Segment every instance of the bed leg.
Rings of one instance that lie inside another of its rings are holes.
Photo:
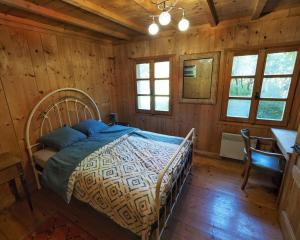
[[[147,235],[143,235],[139,238],[142,240],[150,240],[151,238],[151,237],[148,233]]]

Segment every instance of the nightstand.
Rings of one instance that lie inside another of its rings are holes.
[[[112,122],[107,124],[110,126],[117,125],[120,125],[129,127],[131,125],[127,122]]]
[[[10,153],[4,153],[0,154],[0,184],[7,183],[9,183],[10,188],[16,199],[16,200],[20,199],[16,184],[16,178],[20,177],[21,183],[30,208],[33,212],[33,208],[29,192],[27,187],[23,169],[20,158],[16,157]]]
[[[130,126],[128,122],[115,122],[114,125],[120,125],[129,127]]]

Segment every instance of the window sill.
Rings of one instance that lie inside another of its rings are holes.
[[[153,113],[141,112],[137,111],[134,113],[138,116],[142,116],[153,117],[158,117],[169,118],[173,118],[172,114],[171,112],[165,113]]]
[[[236,126],[251,127],[262,128],[279,127],[287,127],[287,124],[283,123],[284,122],[272,123],[257,123],[244,122],[236,120],[237,121],[231,120],[220,120],[216,123],[219,125],[231,125]]]

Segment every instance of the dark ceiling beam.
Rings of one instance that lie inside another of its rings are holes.
[[[207,5],[209,16],[209,21],[212,27],[213,26],[217,26],[217,25],[219,22],[218,16],[216,10],[213,0],[205,0]]]
[[[88,0],[62,0],[62,1],[79,8],[88,12],[99,16],[116,23],[143,34],[147,33],[146,29],[142,26],[137,24],[133,21],[132,21],[121,15],[111,11],[105,8],[99,4],[96,4]]]
[[[252,20],[255,20],[261,17],[263,13],[263,10],[266,5],[268,1],[269,0],[257,0],[256,3],[253,13],[251,17]]]
[[[103,26],[77,18],[73,17],[57,11],[47,8],[22,0],[0,0],[0,3],[5,5],[11,7],[19,9],[45,17],[58,21],[84,28],[90,30],[110,36],[116,38],[125,40],[129,40],[130,38],[128,35],[111,29],[108,27]]]

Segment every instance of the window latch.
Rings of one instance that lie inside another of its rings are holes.
[[[254,97],[257,101],[260,97],[260,93],[258,92],[256,92]]]

